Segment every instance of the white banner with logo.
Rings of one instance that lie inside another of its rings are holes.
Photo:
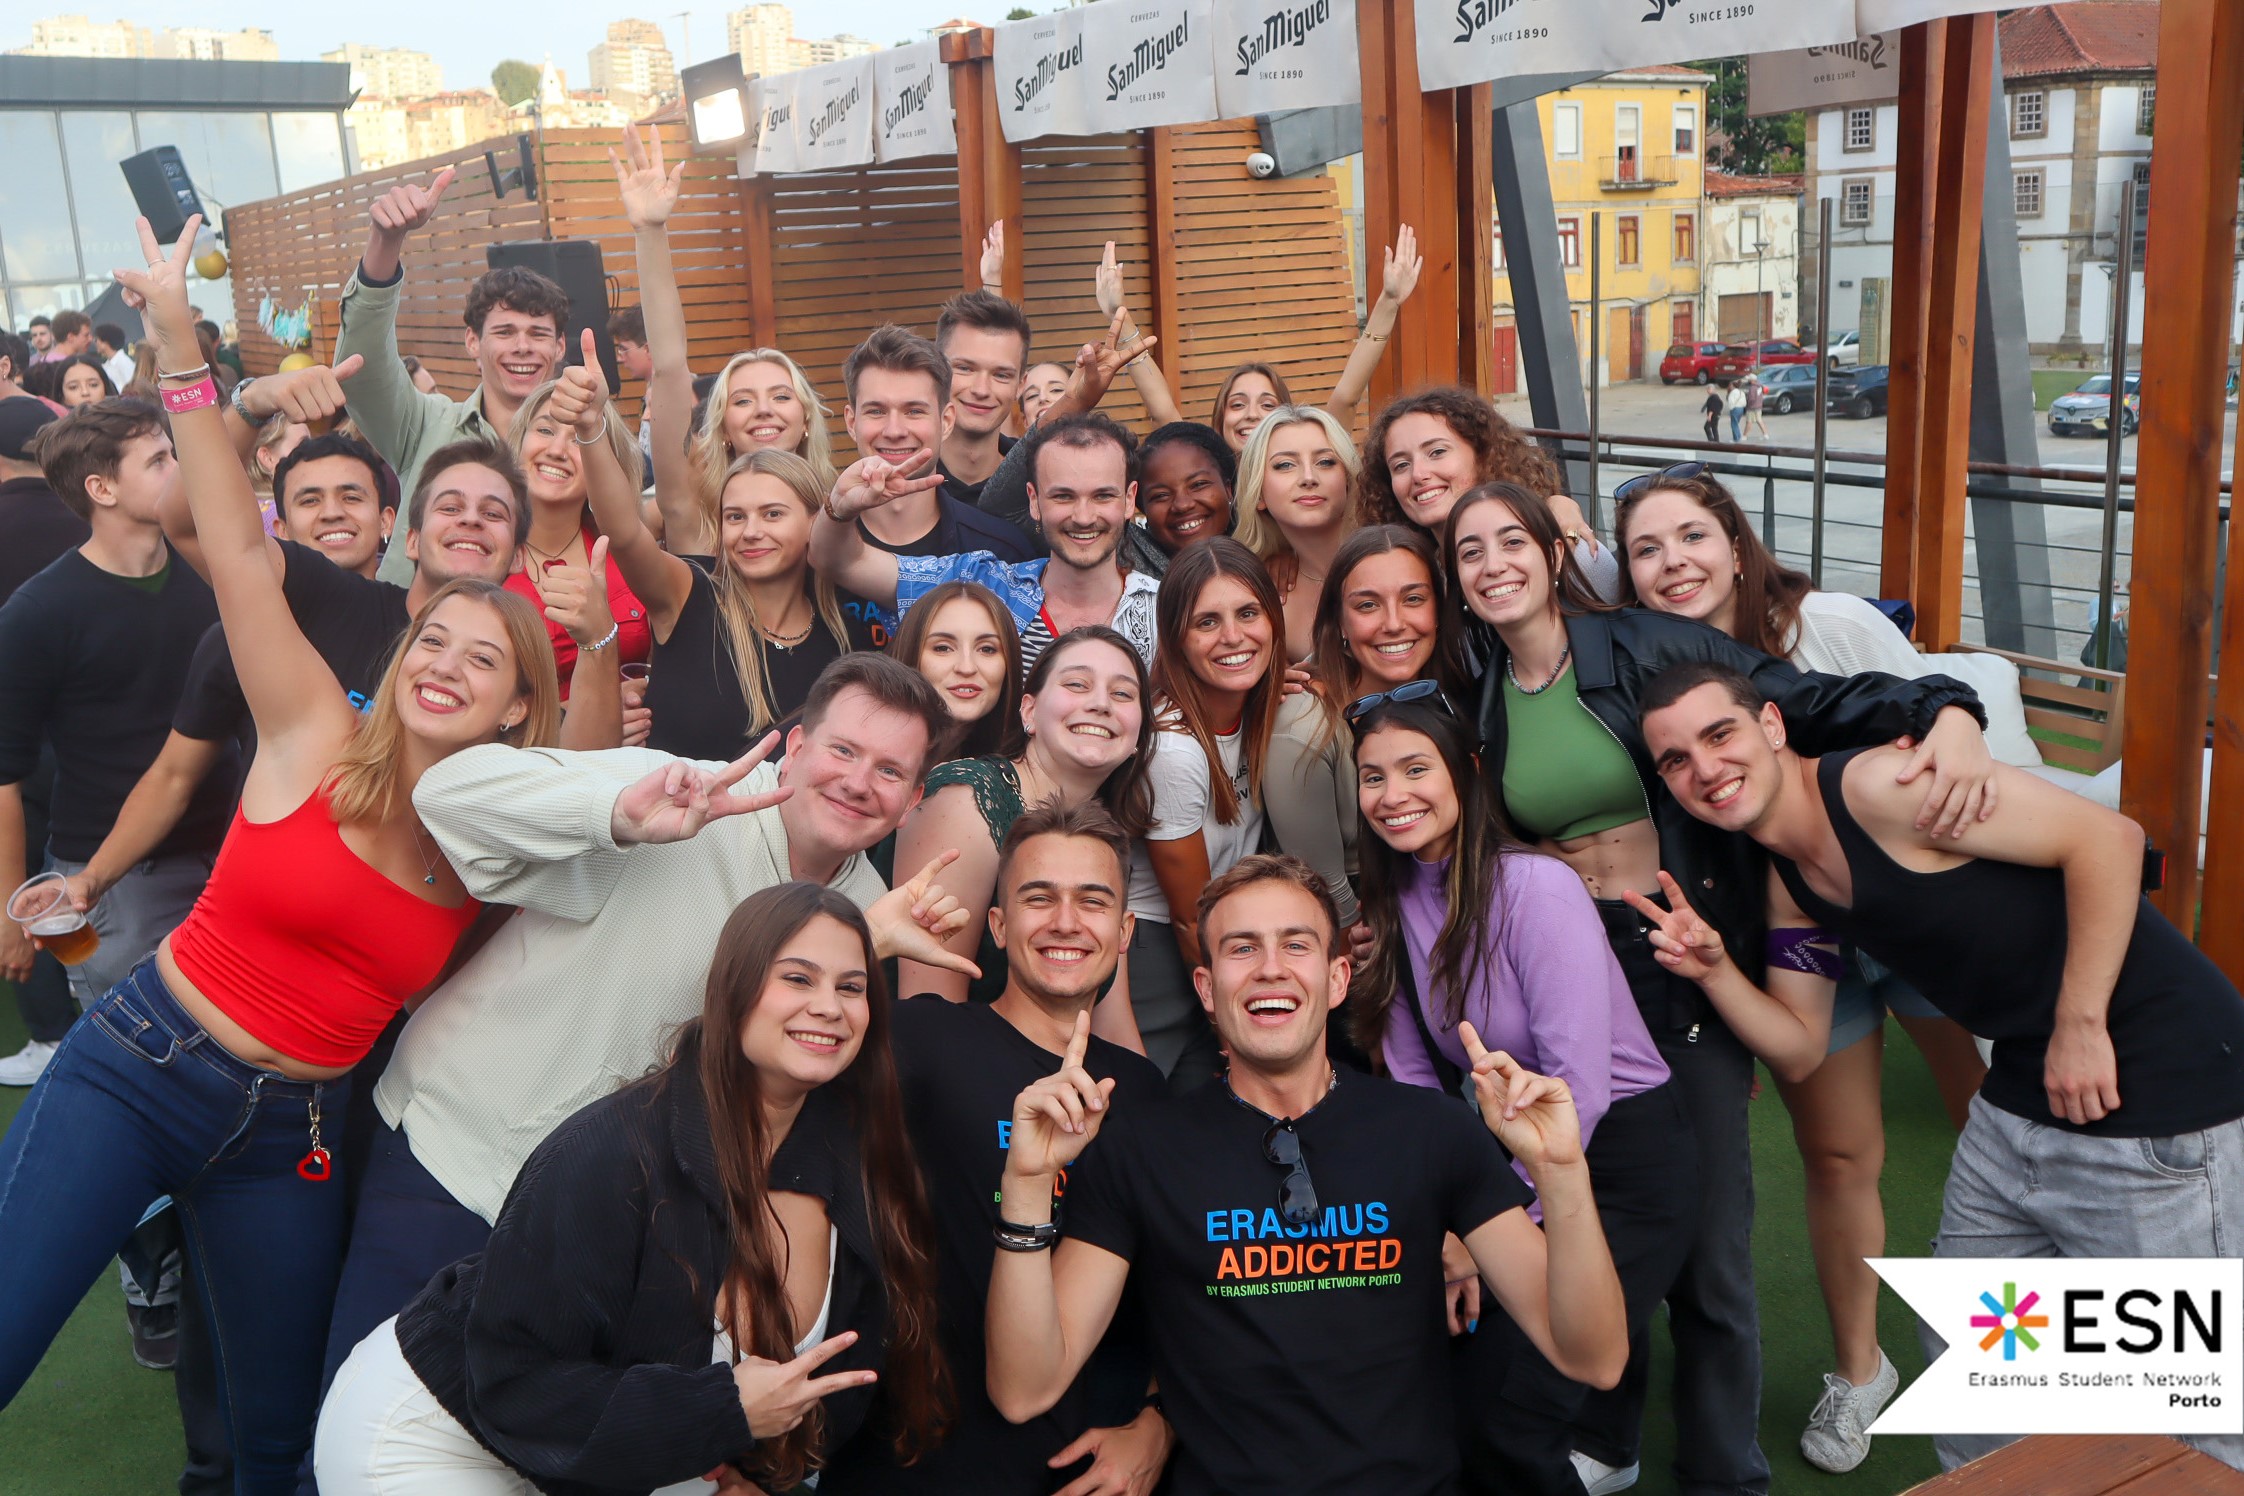
[[[794,85],[798,171],[840,170],[871,163],[875,156],[875,74],[871,56],[800,70],[784,76]]]
[[[753,80],[749,86],[749,98],[753,107],[751,133],[741,150],[742,176],[799,171],[797,141],[797,100],[791,81],[792,73]]]
[[[1869,1259],[1869,1264],[1947,1344],[1947,1349],[1875,1421],[1872,1434],[2237,1434],[2244,1426],[2244,1262],[2234,1258],[2138,1259]]]
[[[1090,83],[1085,71],[1084,8],[1070,8],[995,27],[993,65],[1002,131],[1008,141],[1017,142],[1052,134],[1081,135],[1093,133],[1087,123]]]
[[[910,46],[883,50],[873,54],[876,109],[876,159],[881,162],[955,153],[956,145],[948,67],[940,59],[939,44],[932,40]]]
[[[1754,54],[1748,58],[1748,114],[1758,116],[1889,102],[1898,96],[1900,65],[1900,33],[1880,32],[1835,45]]]
[[[1356,0],[1214,0],[1212,26],[1218,118],[1237,118],[1312,107],[1358,105],[1362,100]]]
[[[1421,85],[1426,90],[1464,86],[1521,74],[1622,71],[1652,65],[1852,41],[1857,36],[1855,0],[1414,0]]]
[[[1102,0],[1083,8],[1084,75],[1089,84],[1086,121],[1094,134],[1217,119],[1211,0]]]

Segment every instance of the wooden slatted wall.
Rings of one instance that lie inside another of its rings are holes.
[[[1125,271],[1125,301],[1140,327],[1157,327],[1152,279],[1147,142],[1143,133],[1038,141],[1021,147],[1024,305],[1036,337],[1030,360],[1070,363],[1084,343],[1104,337],[1108,326],[1097,305],[1094,277],[1106,241],[1113,240]],[[1127,376],[1117,380],[1101,409],[1126,425],[1143,432],[1144,407]],[[1170,368],[1158,346],[1153,357]]]

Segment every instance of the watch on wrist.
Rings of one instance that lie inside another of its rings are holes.
[[[237,382],[229,397],[229,402],[235,414],[242,419],[244,423],[254,428],[261,424],[261,419],[253,415],[248,411],[244,402],[244,398],[251,385],[256,382],[255,378],[244,378]]]

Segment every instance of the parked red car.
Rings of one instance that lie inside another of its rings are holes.
[[[1659,375],[1664,385],[1687,381],[1705,385],[1713,378],[1713,366],[1726,350],[1722,344],[1713,342],[1677,342],[1668,349],[1659,367]]]
[[[1762,366],[1815,363],[1816,352],[1790,340],[1765,340],[1759,344],[1758,363]],[[1753,343],[1740,343],[1727,346],[1713,364],[1713,378],[1733,381],[1749,373],[1756,363]]]

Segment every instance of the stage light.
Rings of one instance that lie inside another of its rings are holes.
[[[738,53],[732,53],[685,68],[680,76],[693,148],[697,151],[734,151],[749,134],[747,83]]]

